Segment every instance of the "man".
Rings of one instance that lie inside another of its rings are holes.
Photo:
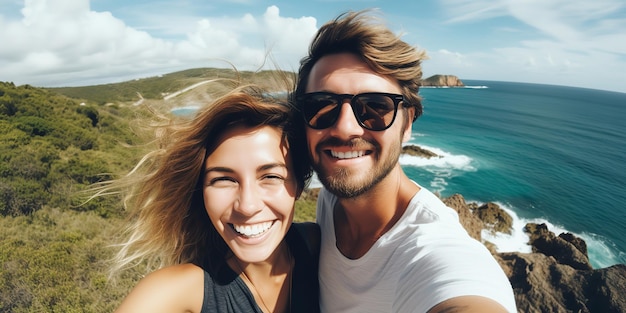
[[[364,11],[344,14],[320,28],[310,47],[308,56],[302,59],[294,96],[298,108],[304,116],[310,157],[318,177],[324,186],[318,198],[317,221],[323,229],[320,262],[321,309],[327,312],[516,312],[514,296],[508,279],[484,245],[470,237],[460,224],[456,212],[442,203],[440,199],[407,177],[398,162],[403,143],[410,139],[412,123],[422,112],[418,89],[421,78],[421,62],[426,55],[404,42]]]

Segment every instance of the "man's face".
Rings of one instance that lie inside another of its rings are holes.
[[[331,126],[324,129],[306,128],[309,151],[317,176],[326,188],[340,198],[350,198],[363,194],[382,180],[398,163],[403,141],[410,139],[411,123],[403,123],[407,111],[401,108],[401,104],[394,122],[388,129],[380,131],[371,131],[360,126],[353,112],[348,98],[341,105],[338,120]],[[356,56],[349,53],[327,55],[320,59],[313,67],[309,76],[306,93],[323,91],[338,94],[357,94],[368,92],[401,93],[400,87],[392,78],[378,75]]]

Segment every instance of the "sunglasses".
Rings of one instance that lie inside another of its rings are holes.
[[[361,93],[356,95],[346,94],[336,94],[328,92],[315,92],[303,94],[297,98],[298,104],[309,127],[316,129],[324,129],[330,127],[335,124],[339,117],[344,100],[349,99],[352,110],[360,126],[368,130],[377,131],[381,131],[390,127],[394,121],[396,116],[399,103],[404,100],[403,96],[399,94],[383,93],[375,92]]]

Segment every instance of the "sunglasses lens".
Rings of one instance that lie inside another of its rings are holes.
[[[355,115],[364,127],[371,130],[383,130],[390,126],[394,118],[396,106],[393,99],[386,95],[378,94],[362,94],[356,96],[353,101],[353,108]]]
[[[332,94],[311,94],[305,96],[302,100],[302,108],[305,119],[309,125],[311,127],[315,129],[323,129],[332,126],[336,121],[340,112],[340,106],[337,99]]]

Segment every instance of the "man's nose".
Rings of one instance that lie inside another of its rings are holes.
[[[347,139],[357,136],[363,135],[364,129],[360,125],[350,104],[349,99],[346,99],[341,105],[341,109],[337,120],[331,128],[331,133],[337,137]]]

